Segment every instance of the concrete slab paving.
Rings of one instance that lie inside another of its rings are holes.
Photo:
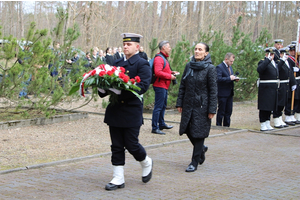
[[[125,188],[114,191],[107,191],[103,188],[112,179],[112,168],[109,154],[98,158],[93,158],[77,162],[58,165],[35,169],[31,169],[0,175],[0,199],[129,199],[256,199],[300,199],[300,174],[299,170],[300,152],[300,126],[295,128],[276,132],[287,135],[268,134],[253,132],[241,132],[234,134],[230,134],[219,137],[213,137],[206,139],[205,144],[209,147],[204,165],[198,166],[198,170],[192,173],[186,173],[185,169],[191,161],[192,145],[188,142],[177,143],[148,149],[147,153],[154,160],[153,176],[150,182],[144,185],[141,180],[141,166],[130,154],[126,153],[125,178]]]

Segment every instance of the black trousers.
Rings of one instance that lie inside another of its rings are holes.
[[[296,113],[300,113],[300,99],[295,99],[294,102],[294,112]]]
[[[273,111],[269,111],[259,110],[259,119],[261,123],[266,121],[269,120],[270,120],[271,112]]]
[[[216,119],[216,125],[219,126],[225,126],[229,127],[230,125],[230,118],[232,114],[233,100],[233,96],[228,96],[230,97],[218,97],[218,109]]]
[[[282,116],[282,112],[284,108],[284,106],[277,106],[277,110],[275,111],[273,111],[273,118],[278,118]]]
[[[289,115],[287,116],[292,115],[295,114],[291,112],[291,98],[289,98],[286,104],[284,113],[286,114],[284,115]]]
[[[143,161],[146,157],[146,152],[143,146],[140,144],[138,139],[140,127],[122,128],[109,126],[111,141],[112,143],[111,148],[112,154],[111,159],[112,165],[125,165],[125,150],[126,148],[131,155],[138,161]]]
[[[206,139],[202,138],[194,138],[189,134],[187,134],[187,135],[189,139],[193,145],[193,152],[191,161],[190,165],[191,164],[196,167],[197,167],[199,162],[201,158],[201,156],[203,152],[204,140]]]

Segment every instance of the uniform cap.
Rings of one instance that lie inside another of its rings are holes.
[[[121,35],[123,38],[123,42],[140,42],[140,38],[144,37],[143,36],[139,34],[133,33],[122,33]]]
[[[286,47],[279,49],[280,53],[288,53],[289,51],[289,47]]]
[[[297,41],[292,41],[291,44],[297,44]]]
[[[289,47],[289,50],[295,50],[296,44],[291,44],[287,47]]]
[[[263,50],[267,53],[275,53],[276,48],[274,47],[269,47]]]
[[[273,41],[276,43],[283,43],[285,41],[281,39],[277,39]]]

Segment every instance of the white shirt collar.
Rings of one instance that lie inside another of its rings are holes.
[[[223,62],[227,68],[229,67],[224,61]]]

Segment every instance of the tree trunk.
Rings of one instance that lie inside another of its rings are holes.
[[[66,20],[64,28],[64,34],[68,33],[67,32],[68,26],[69,28],[70,14],[70,3],[68,0],[67,4],[66,13],[66,19],[64,20]]]
[[[19,18],[20,32],[19,30],[20,34],[20,37],[23,38],[24,36],[24,30],[23,15],[23,4],[21,0],[19,3]]]
[[[276,38],[278,37],[278,13],[279,5],[278,7],[279,3],[280,2],[276,1],[276,13],[275,18],[274,29],[273,33],[275,39]]]
[[[158,28],[160,31],[163,27],[163,25],[165,18],[164,20],[165,16],[165,7],[166,3],[167,2],[163,1],[161,3],[161,12],[159,20]]]
[[[260,23],[261,10],[263,2],[262,1],[258,1],[258,7],[256,13],[256,20],[255,24],[253,37],[252,41],[254,42],[258,36],[259,29],[258,27],[259,21]]]

